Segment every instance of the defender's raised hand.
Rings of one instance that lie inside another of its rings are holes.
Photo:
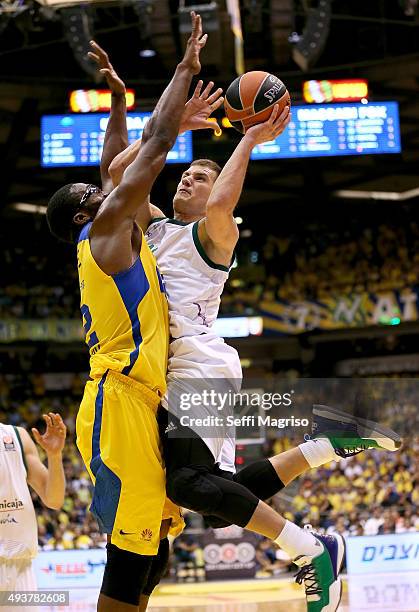
[[[93,51],[88,52],[88,56],[98,65],[100,73],[104,76],[113,95],[118,96],[124,96],[126,91],[125,84],[115,71],[109,59],[108,54],[93,40],[89,43]]]
[[[201,16],[192,11],[191,10],[192,30],[191,35],[188,40],[185,52],[184,57],[181,63],[189,69],[193,74],[197,74],[201,71],[201,66],[199,58],[201,50],[207,42],[208,34],[202,35],[202,21]]]
[[[216,120],[209,120],[210,115],[222,105],[224,100],[222,96],[222,89],[218,88],[215,92],[211,93],[214,84],[211,80],[202,92],[203,81],[199,80],[191,99],[186,103],[181,123],[180,133],[187,131],[187,130],[212,129],[216,132],[220,133],[220,127]]]

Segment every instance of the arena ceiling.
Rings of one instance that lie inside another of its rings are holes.
[[[301,82],[309,78],[363,77],[369,79],[372,100],[396,100],[400,103],[403,153],[399,155],[256,162],[252,163],[241,204],[246,207],[263,203],[269,208],[281,203],[292,206],[313,201],[335,202],[335,192],[362,191],[373,192],[388,191],[405,194],[414,201],[419,183],[419,20],[416,0],[330,0],[330,23],[323,51],[315,63],[305,73],[293,59],[292,33],[306,34],[310,16],[321,0],[240,0],[246,69],[265,69],[278,75],[286,82],[295,102],[301,101]],[[1,202],[4,214],[11,214],[11,205],[16,202],[45,204],[50,194],[62,184],[73,180],[94,181],[97,172],[91,169],[51,170],[41,169],[39,163],[39,118],[44,113],[65,112],[68,107],[68,90],[95,86],[94,77],[83,69],[72,50],[65,14],[64,0],[17,1],[0,0],[0,152],[2,161]],[[136,88],[140,110],[151,110],[182,52],[181,14],[178,0],[126,0],[83,3],[88,29],[86,36],[93,36],[110,52],[114,64],[129,86]],[[217,0],[217,23],[210,35],[212,40],[203,56],[203,77],[225,87],[235,76],[233,42],[225,0]],[[221,138],[215,139],[208,133],[196,136],[195,154],[224,161],[239,138],[228,129]],[[168,199],[176,183],[179,167],[166,168],[158,188],[159,200]],[[151,47],[155,52],[154,57],[142,57],[141,51]],[[207,5],[206,0],[195,0],[194,5]],[[187,11],[192,3],[187,1],[182,3]],[[348,204],[345,196],[338,205]]]

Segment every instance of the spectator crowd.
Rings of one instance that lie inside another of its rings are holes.
[[[278,301],[326,300],[332,296],[399,290],[416,285],[419,277],[419,225],[413,221],[406,225],[380,225],[376,227],[349,228],[344,231],[328,231],[319,227],[293,235],[269,235],[263,239],[263,247],[256,241],[241,241],[238,248],[238,266],[233,270],[222,299],[222,314],[257,314],[259,303],[265,301]]]
[[[257,312],[261,301],[285,300],[289,301],[322,300],[334,295],[402,289],[416,284],[419,273],[419,224],[402,218],[391,223],[372,226],[356,225],[342,229],[332,229],[319,225],[300,228],[294,233],[278,228],[275,234],[254,230],[253,236],[248,238],[245,230],[237,248],[237,263],[226,286],[221,305],[221,314],[252,314]],[[29,257],[25,248],[15,241],[10,242],[4,237],[4,258],[0,288],[0,319],[13,318],[79,318],[79,293],[74,248],[54,245],[57,253],[51,253],[51,242],[37,241]],[[57,260],[61,265],[57,273]]]
[[[373,535],[379,533],[399,533],[419,530],[419,437],[409,437],[400,453],[392,453],[380,451],[363,453],[309,472],[288,489],[271,500],[272,504],[288,518],[302,525],[308,523],[325,532],[338,531],[345,535]],[[32,426],[40,427],[40,415],[49,411],[60,412],[69,428],[64,455],[64,466],[67,482],[65,502],[61,511],[57,512],[46,509],[34,497],[38,518],[40,547],[45,550],[63,550],[73,548],[92,548],[105,545],[105,541],[88,509],[91,497],[90,479],[75,445],[75,420],[83,383],[79,375],[67,378],[67,389],[47,391],[41,373],[27,379],[26,385],[14,386],[12,376],[0,376],[0,422],[25,426],[29,431]],[[279,453],[302,441],[288,436],[277,436],[278,432],[268,431],[272,442],[260,453],[268,456]],[[412,402],[398,405],[398,422],[404,418],[411,419]],[[203,521],[195,515],[188,517],[188,522],[195,530],[203,527]],[[261,544],[259,556],[269,560],[269,554]],[[179,542],[179,556],[187,554],[187,546],[182,547]],[[390,422],[383,407],[383,423]]]

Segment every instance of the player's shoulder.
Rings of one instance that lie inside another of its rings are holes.
[[[161,236],[161,238],[176,234],[179,237],[179,233],[184,234],[190,232],[192,227],[194,224],[191,222],[185,222],[165,217],[161,218],[152,219],[148,227],[146,234],[148,236],[154,235],[156,234]]]
[[[35,449],[35,445],[28,432],[24,427],[20,426],[15,426],[14,429],[22,449],[25,455],[33,453]]]
[[[156,224],[162,224],[160,223],[165,222],[169,219],[168,218],[163,216],[164,217],[158,216],[160,217],[152,217],[149,222],[148,225],[147,230],[151,228],[151,226],[156,226]]]
[[[21,426],[17,426],[14,428],[17,434],[19,435],[23,445],[25,445],[25,441],[27,443],[28,441],[31,442],[31,438],[30,438],[29,434],[25,428]]]

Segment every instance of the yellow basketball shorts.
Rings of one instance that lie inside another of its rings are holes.
[[[76,422],[77,445],[94,485],[94,490],[91,508],[103,533],[111,534],[111,542],[121,549],[144,555],[156,555],[159,545],[161,521],[167,518],[172,518],[170,533],[175,536],[181,532],[184,525],[180,509],[165,497],[165,474],[156,415],[159,399],[157,395],[142,384],[119,373],[109,371],[101,377],[87,382]]]

